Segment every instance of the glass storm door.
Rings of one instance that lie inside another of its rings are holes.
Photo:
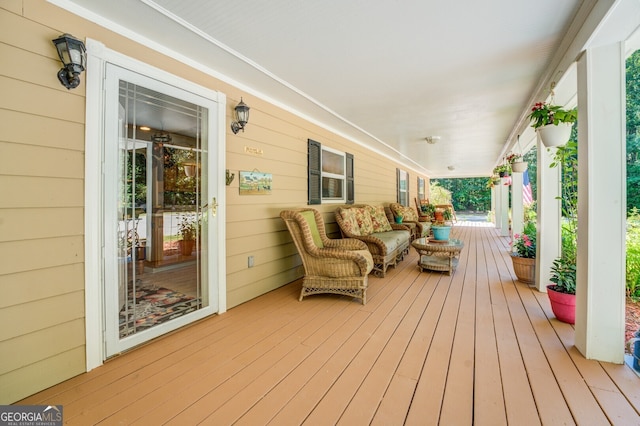
[[[113,355],[217,311],[217,286],[215,270],[217,248],[216,233],[216,174],[212,167],[215,158],[217,104],[212,100],[107,63],[105,119],[104,184],[104,223],[105,259],[104,290],[106,333],[106,357]]]

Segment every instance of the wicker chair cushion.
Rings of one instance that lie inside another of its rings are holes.
[[[363,236],[369,235],[373,233],[373,224],[369,212],[367,208],[352,208],[348,210],[354,210],[355,215],[360,231],[360,235]]]
[[[399,230],[395,230],[397,231],[392,231],[370,234],[380,239],[385,245],[387,249],[387,253],[391,253],[407,241],[409,234],[405,231]]]
[[[385,214],[384,207],[380,206],[380,207],[367,206],[370,215],[374,233],[392,231],[392,228]]]
[[[302,211],[301,214],[309,226],[312,238],[315,244],[319,249],[324,247],[317,225],[315,218],[314,212],[310,210],[306,211]]]
[[[343,221],[344,230],[350,234],[357,236],[361,236],[360,228],[357,221],[355,213],[355,209],[349,208],[341,210],[341,214]]]
[[[412,221],[416,222],[419,220],[416,212],[413,208],[404,206],[403,208],[404,216],[404,221]]]

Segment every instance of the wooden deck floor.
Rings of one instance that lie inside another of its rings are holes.
[[[507,252],[508,240],[497,236],[495,229],[468,223],[454,228],[454,235],[466,241],[457,271],[451,276],[418,271],[415,251],[382,279],[371,277],[367,306],[336,295],[311,296],[298,303],[299,284],[295,282],[222,314],[202,321],[121,356],[92,371],[21,401],[25,404],[64,404],[64,419],[70,424],[216,424],[263,425],[333,424],[426,425],[479,425],[640,424],[640,380],[629,367],[585,360],[573,346],[573,327],[554,320],[546,296],[516,281]]]

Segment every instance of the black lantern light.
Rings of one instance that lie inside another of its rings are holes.
[[[68,89],[76,88],[80,83],[79,74],[86,69],[86,49],[84,43],[80,40],[68,34],[62,34],[59,38],[52,40],[57,50],[60,59],[64,66],[58,73],[58,80]]]
[[[241,98],[240,103],[235,107],[236,121],[231,123],[231,128],[234,134],[237,134],[241,129],[244,133],[244,128],[248,121],[249,117],[249,112],[250,108],[245,104]]]

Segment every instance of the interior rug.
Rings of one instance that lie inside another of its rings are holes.
[[[194,311],[199,308],[199,299],[185,294],[161,287],[151,286],[136,287],[134,296],[133,288],[129,289],[126,306],[120,311],[119,322],[120,338],[125,337],[134,333],[145,330],[154,326]]]

